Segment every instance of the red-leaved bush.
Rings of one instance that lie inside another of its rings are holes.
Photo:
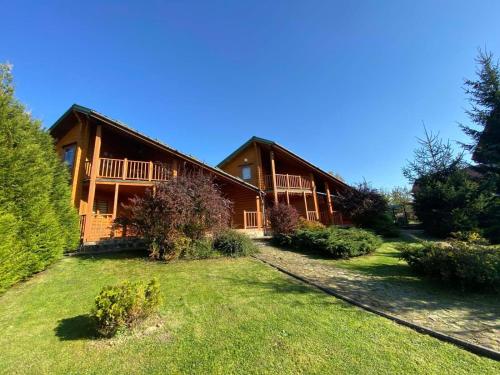
[[[194,172],[190,171],[157,185],[155,190],[147,190],[144,195],[133,197],[124,207],[128,213],[128,224],[148,243],[151,258],[169,260],[176,256],[193,240],[198,240],[210,233],[216,234],[229,226],[232,210],[232,202],[222,196],[220,189],[216,184],[213,177],[201,171]]]
[[[283,236],[288,236],[294,233],[297,228],[299,219],[299,215],[297,211],[293,206],[289,206],[283,203],[278,203],[271,208],[269,212],[269,219],[272,232],[275,238]]]

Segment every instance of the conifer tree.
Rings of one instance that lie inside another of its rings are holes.
[[[59,159],[55,151],[52,138],[15,97],[10,65],[0,63],[0,291],[34,273],[42,270],[61,256],[64,250],[76,248],[78,241],[78,216],[70,201],[69,175],[66,167]]]

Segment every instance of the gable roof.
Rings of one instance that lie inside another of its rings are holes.
[[[171,153],[183,159],[208,170],[220,176],[247,188],[260,192],[259,188],[243,180],[228,173],[217,167],[213,167],[201,161],[190,155],[185,154],[156,139],[151,138],[140,132],[117,120],[111,118],[94,110],[77,104],[73,104],[48,130],[52,135],[62,123],[64,119],[74,112],[78,112],[98,120],[108,125],[154,146]]]
[[[259,137],[253,136],[218,164],[217,167],[220,168],[228,162],[243,150],[247,147],[254,142],[271,146],[285,153],[299,161],[301,163],[312,169],[323,176],[329,179],[333,182],[341,185],[348,188],[352,188],[348,184],[333,176],[329,173],[325,171],[308,161],[304,159],[288,149],[281,145],[271,140]]]

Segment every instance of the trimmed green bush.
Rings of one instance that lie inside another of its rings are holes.
[[[298,229],[291,238],[291,246],[298,249],[314,251],[323,253],[335,258],[346,258],[353,257],[370,253],[376,250],[382,243],[381,239],[377,236],[370,232],[362,229],[355,228],[351,228],[329,227],[331,228],[309,230],[305,229]]]
[[[95,306],[92,312],[92,316],[96,319],[98,333],[103,336],[108,337],[115,335],[117,331],[123,328],[133,326],[156,311],[161,303],[160,286],[157,279],[153,279],[147,284],[138,282],[134,283],[126,281],[116,286],[107,286],[103,288],[95,300]]]
[[[421,244],[406,245],[400,246],[401,258],[405,260],[415,272],[439,278],[444,281],[457,282],[464,288],[481,288],[492,289],[498,291],[500,290],[500,248],[492,246],[487,246],[476,244],[472,244],[458,241],[447,243],[425,242]]]
[[[68,171],[55,152],[52,138],[42,127],[40,122],[33,119],[27,110],[14,96],[10,67],[0,63],[0,293],[11,285],[42,270],[61,257],[65,250],[73,250],[78,246],[79,236],[79,225],[77,212],[72,205]]]
[[[213,241],[207,237],[206,239],[192,241],[184,250],[181,257],[187,259],[206,259],[214,257],[218,255],[213,247]]]
[[[234,230],[227,230],[217,235],[214,241],[213,247],[222,254],[226,256],[235,257],[247,256],[256,253],[258,249],[254,242],[246,235],[238,232]]]

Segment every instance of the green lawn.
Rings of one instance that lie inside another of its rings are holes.
[[[12,288],[0,297],[0,372],[8,374],[19,373],[122,373],[327,373],[442,373],[465,374],[500,373],[500,364],[400,326],[385,319],[363,311],[291,279],[253,259],[221,259],[198,261],[185,261],[169,264],[151,262],[139,257],[115,256],[65,258],[45,272]],[[94,338],[91,322],[87,315],[100,288],[104,285],[126,279],[148,279],[155,276],[160,279],[165,300],[161,308],[161,321],[148,322],[142,331],[108,340]]]

